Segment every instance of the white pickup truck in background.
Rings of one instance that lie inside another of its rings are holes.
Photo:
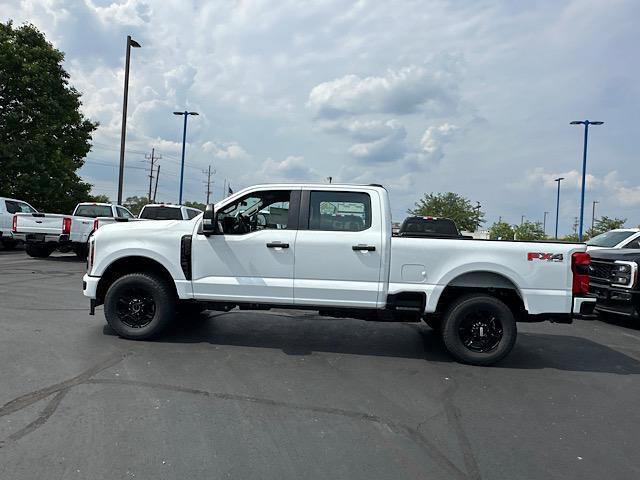
[[[320,315],[389,321],[425,321],[442,335],[446,348],[459,361],[481,365],[494,363],[509,353],[516,340],[516,321],[549,321],[570,323],[574,317],[592,314],[596,299],[588,297],[588,257],[585,244],[475,240],[455,238],[392,237],[391,212],[387,190],[377,185],[280,184],[252,186],[223,200],[192,221],[139,222],[131,225],[109,225],[99,229],[90,239],[88,271],[83,280],[84,295],[91,299],[91,313],[102,303],[107,322],[122,338],[145,339],[158,334],[174,319],[176,312],[202,309],[229,310],[233,308],[266,309],[273,307],[318,310]]]
[[[138,218],[149,220],[189,220],[194,218],[203,212],[198,209],[181,205],[167,204],[146,204],[140,211]]]
[[[27,254],[33,257],[47,257],[57,249],[63,252],[73,251],[80,259],[86,259],[88,248],[88,240],[91,234],[101,226],[106,224],[136,220],[135,216],[123,206],[104,203],[85,202],[77,205],[72,215],[41,213],[18,213],[14,216],[12,233],[25,241]]]
[[[37,213],[37,210],[28,203],[21,200],[10,198],[0,197],[0,241],[5,249],[13,249],[19,241],[24,241],[23,236],[14,235],[12,230],[14,214],[22,212],[25,213]]]

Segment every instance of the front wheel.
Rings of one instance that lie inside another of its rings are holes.
[[[109,288],[106,295],[104,305],[105,318],[112,329],[120,336],[128,339],[143,340],[159,335],[171,322],[175,313],[176,301],[175,294],[165,280],[153,275],[144,273],[132,273],[124,276],[116,280]]]
[[[490,365],[504,358],[514,346],[517,334],[516,322],[513,313],[503,302],[492,296],[480,294],[463,296],[455,301],[449,308],[443,320],[442,331],[443,340],[448,351],[453,356],[460,362],[475,365]]]

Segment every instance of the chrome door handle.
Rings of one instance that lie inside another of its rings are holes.
[[[276,242],[270,242],[266,244],[267,248],[289,248],[289,244],[288,243]]]

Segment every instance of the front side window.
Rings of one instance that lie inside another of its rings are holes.
[[[81,205],[77,207],[74,216],[91,218],[104,217],[113,217],[111,206],[105,205]]]
[[[127,209],[118,206],[116,208],[118,215],[118,217],[123,218],[134,218],[134,217]]]
[[[5,200],[5,205],[7,212],[11,214],[18,213],[34,213],[37,211],[26,203],[17,201]]]
[[[200,210],[191,209],[187,209],[187,217],[189,220],[194,218],[203,212],[198,211]]]
[[[368,229],[371,225],[371,200],[368,193],[331,191],[314,191],[310,192],[309,230],[338,231],[349,231],[354,232]]]
[[[288,224],[289,206],[291,191],[285,190],[273,191],[254,192],[219,210],[217,214],[217,220],[222,232],[226,234],[244,234],[267,229],[286,229]]]

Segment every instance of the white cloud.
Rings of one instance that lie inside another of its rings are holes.
[[[211,154],[216,158],[222,160],[241,160],[248,159],[249,155],[243,147],[236,142],[207,141],[202,146],[202,150],[207,153]]]
[[[317,85],[311,90],[307,104],[319,118],[332,118],[347,115],[370,113],[405,114],[416,112],[420,107],[429,107],[438,111],[449,110],[455,107],[458,101],[456,86],[450,73],[432,68],[414,65],[410,65],[397,70],[390,69],[382,76],[370,76],[362,78],[354,73]]]
[[[321,180],[319,174],[312,168],[308,164],[302,156],[287,156],[284,160],[278,161],[269,158],[263,162],[260,169],[254,174],[247,174],[244,180],[248,183],[254,182],[257,183],[288,182],[297,181],[316,182]]]

